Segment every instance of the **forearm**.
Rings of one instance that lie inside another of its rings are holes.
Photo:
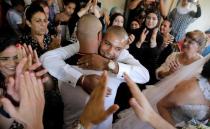
[[[135,9],[141,1],[142,0],[133,0],[129,3],[128,8],[131,9]]]
[[[65,58],[66,59],[72,56],[78,52],[79,48],[80,47],[76,45],[78,44],[73,44],[71,45],[66,46],[68,47],[59,48],[48,52],[41,56],[41,61],[43,65],[43,67],[47,69],[50,74],[59,80],[66,82],[68,82],[75,86],[77,81],[82,74],[77,70],[65,62]],[[73,45],[74,47],[71,46]]]
[[[173,126],[165,120],[159,115],[158,114],[154,114],[151,121],[149,121],[149,124],[151,124],[153,128],[154,127],[156,129],[175,129],[175,127]]]
[[[37,124],[34,124],[34,126],[26,126],[26,128],[24,129],[44,129],[43,124],[41,123]]]
[[[169,71],[158,71],[157,74],[156,78],[157,77],[159,79],[163,79],[165,77],[170,75],[172,73]]]
[[[164,16],[164,18],[167,17],[168,11],[167,12],[168,9],[165,2],[163,1],[165,0],[160,0],[160,12],[163,18]]]
[[[199,18],[201,15],[201,8],[199,4],[197,6],[197,11],[195,15],[195,18]]]

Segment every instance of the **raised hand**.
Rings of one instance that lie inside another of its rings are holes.
[[[125,79],[127,83],[131,93],[133,97],[134,98],[131,98],[130,102],[129,102],[135,113],[139,119],[145,121],[145,122],[149,122],[150,120],[153,116],[155,112],[149,103],[146,98],[143,94],[139,89],[137,85],[133,82],[127,74],[125,74]]]
[[[51,45],[50,43],[49,49],[52,50],[57,48],[60,47],[61,39],[61,35],[54,35],[56,36],[51,36],[52,40]]]
[[[170,70],[168,71],[171,73],[173,73],[179,69],[180,69],[181,65],[176,59],[175,61],[171,61],[169,65]]]
[[[14,107],[12,103],[6,98],[1,98],[1,100],[0,100],[3,105],[4,109],[9,113],[11,117],[15,119],[17,121],[24,124],[24,126],[25,124],[27,129],[43,129],[42,118],[43,117],[44,103],[45,103],[44,96],[43,86],[41,80],[36,78],[34,74],[35,73],[23,72],[25,73],[21,74],[19,78],[15,78],[19,80],[19,84],[11,83],[14,85],[20,85],[18,94],[20,95],[20,103],[19,107]]]
[[[25,61],[27,62],[23,61],[22,62],[21,64],[20,62],[16,69],[16,76],[18,76],[26,70],[32,71],[36,73],[36,76],[42,78],[43,83],[44,82],[48,81],[48,77],[45,76],[47,72],[47,70],[42,68],[42,65],[37,54],[36,50],[33,50],[31,46],[32,45],[29,45],[23,44],[23,46],[19,44],[17,47],[19,60],[20,60],[21,63],[21,60],[27,60]]]
[[[119,106],[114,104],[106,110],[104,108],[104,99],[106,95],[107,89],[107,81],[108,79],[107,72],[105,72],[101,75],[98,86],[95,89],[92,93],[88,102],[80,118],[81,123],[83,124],[86,129],[90,129],[93,124],[98,124],[106,119],[115,112],[119,109]]]
[[[145,41],[146,37],[149,32],[146,28],[142,31],[142,32],[140,36],[140,40],[139,40],[136,45],[139,49],[144,41]]]
[[[135,40],[135,36],[132,34],[130,35],[129,36],[128,41],[128,45],[129,45]]]

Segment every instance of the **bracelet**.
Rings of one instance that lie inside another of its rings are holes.
[[[73,121],[72,125],[72,129],[85,129],[83,125],[82,125],[80,120],[77,120]]]

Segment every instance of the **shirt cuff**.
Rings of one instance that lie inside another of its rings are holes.
[[[69,69],[69,67],[64,67],[64,71],[67,73],[63,75],[68,75],[70,76],[65,76],[63,77],[63,81],[68,82],[71,86],[76,87],[77,82],[79,79],[83,74],[77,70],[73,68]]]
[[[130,70],[130,66],[126,65],[128,64],[118,63],[119,67],[119,72],[118,70],[117,78],[123,79],[124,81],[124,73],[125,73],[129,74]]]

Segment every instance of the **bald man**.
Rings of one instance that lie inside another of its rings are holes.
[[[148,81],[149,77],[148,71],[124,49],[127,44],[128,35],[124,29],[120,27],[112,27],[108,29],[102,41],[101,38],[101,25],[99,20],[95,16],[91,15],[85,15],[79,20],[77,34],[79,45],[78,43],[61,48],[48,52],[41,57],[42,62],[44,67],[54,76],[60,80],[59,83],[60,89],[64,103],[64,128],[70,128],[72,123],[75,119],[79,119],[79,115],[81,114],[84,107],[88,99],[89,95],[94,88],[98,85],[98,80],[99,76],[103,70],[109,70],[109,80],[107,85],[112,89],[112,94],[105,99],[105,108],[107,108],[114,103],[115,96],[119,85],[124,80],[123,75],[124,72],[128,73],[131,78],[138,83],[144,83]],[[112,115],[108,119],[99,125],[94,128],[101,129],[105,129],[110,127],[112,122]],[[68,57],[67,65],[65,61]],[[80,86],[75,86],[77,84]],[[72,57],[70,56],[75,55]],[[83,70],[88,69],[90,70]]]

